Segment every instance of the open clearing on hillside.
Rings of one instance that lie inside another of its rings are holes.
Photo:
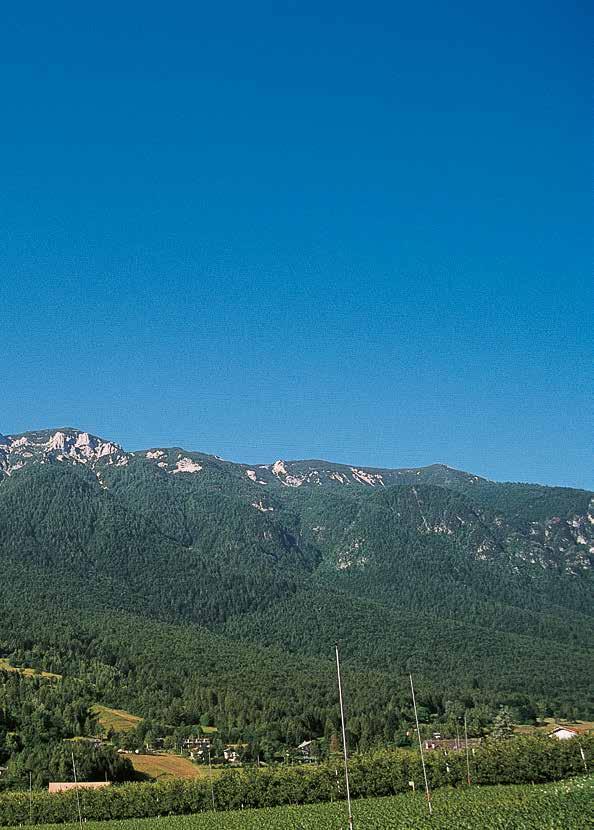
[[[132,714],[124,710],[110,708],[97,704],[92,707],[93,713],[97,715],[100,724],[107,732],[110,728],[117,732],[127,732],[133,730],[143,718]]]
[[[165,753],[146,755],[131,753],[126,753],[125,757],[131,761],[136,771],[153,779],[160,780],[179,778],[208,778],[209,772],[208,767],[194,764],[187,757]],[[213,769],[213,778],[221,774],[219,770]]]
[[[96,704],[91,708],[102,726],[107,732],[110,728],[117,732],[127,732],[132,730],[144,719],[127,711],[109,707],[100,704]],[[205,734],[217,734],[217,727],[200,726],[201,732]]]
[[[10,664],[7,658],[0,658],[0,670],[18,673],[28,677],[40,677],[46,679],[58,680],[62,678],[62,675],[57,674],[27,667],[17,667],[10,665]]]
[[[360,800],[353,803],[354,822],[356,830],[588,830],[594,826],[594,776],[542,785],[478,787],[438,790],[433,797],[434,814],[430,818],[423,794],[409,794],[392,797]],[[159,818],[85,823],[86,830],[342,830],[347,826],[345,802],[335,802],[331,804],[324,804],[190,815]],[[58,825],[39,825],[49,830],[77,830],[77,823]]]

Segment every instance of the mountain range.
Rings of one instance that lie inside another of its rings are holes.
[[[132,705],[155,717],[173,717],[175,706],[208,711],[232,725],[252,721],[285,727],[297,697],[304,734],[323,729],[324,700],[332,698],[331,649],[340,640],[357,713],[370,705],[385,716],[406,673],[413,670],[430,694],[460,698],[478,689],[487,700],[524,699],[575,714],[590,713],[594,647],[592,605],[594,550],[594,494],[583,490],[516,483],[498,483],[440,464],[420,468],[378,469],[313,460],[248,465],[178,448],[154,448],[129,453],[117,444],[68,427],[0,437],[0,654],[18,654],[49,669],[85,672],[112,703]],[[307,701],[312,677],[317,677],[318,705]]]

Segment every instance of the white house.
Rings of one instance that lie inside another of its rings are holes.
[[[224,749],[223,754],[225,760],[231,764],[236,764],[240,762],[240,756],[238,752],[230,746]]]
[[[576,737],[579,733],[575,730],[568,727],[556,727],[548,736],[559,740],[563,740],[570,739]]]

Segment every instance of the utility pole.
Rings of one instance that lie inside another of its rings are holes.
[[[79,820],[79,823],[82,830],[82,816],[80,800],[79,789],[77,785],[78,784],[77,780],[76,769],[73,750],[71,753],[74,779]]]
[[[337,672],[338,686],[341,718],[344,766],[345,780],[348,809],[348,824],[349,830],[353,830],[354,826],[353,822],[348,769],[348,753],[346,735],[346,731],[343,700],[338,643],[335,648]]]
[[[213,778],[212,768],[211,761],[211,757],[210,744],[208,747],[208,756],[209,774],[211,794],[212,804],[213,810],[216,810],[215,801]]]
[[[413,681],[412,673],[409,675],[411,688],[414,712],[421,759],[427,803],[428,803],[429,814],[432,815],[432,807],[431,796],[426,769],[424,758],[423,749],[420,731]]]
[[[33,771],[29,770],[29,816],[30,824],[32,824],[32,772]]]
[[[467,782],[470,787],[471,784],[470,768],[469,757],[468,737],[467,726],[467,718],[465,710],[464,719],[465,745],[466,757],[467,778]]]

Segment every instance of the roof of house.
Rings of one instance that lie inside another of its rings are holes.
[[[558,726],[550,732],[549,735],[553,735],[559,732],[569,732],[576,735],[581,734],[577,729],[573,727],[563,726]]]
[[[111,782],[105,781],[101,781],[97,782],[50,782],[47,790],[51,793],[61,792],[75,788],[95,789],[103,787],[109,786]]]

